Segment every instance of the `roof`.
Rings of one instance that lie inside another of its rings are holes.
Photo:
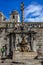
[[[10,14],[11,15],[13,14],[16,15],[19,13],[15,10],[13,10]]]
[[[3,13],[3,12],[0,11],[0,16],[4,16],[2,17],[6,18]]]
[[[4,13],[0,12],[0,16],[3,16],[3,14]]]

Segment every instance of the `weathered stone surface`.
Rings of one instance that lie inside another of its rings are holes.
[[[0,63],[0,65],[40,65],[42,64],[38,61],[40,60],[26,60],[28,59],[24,60],[23,62],[20,61],[8,60],[4,61],[4,63]],[[13,63],[11,62],[13,61]],[[6,61],[7,61],[7,62],[6,63]],[[8,61],[9,61],[9,62],[8,63]]]
[[[33,52],[16,52],[18,51],[15,52],[14,50],[13,55],[13,59],[16,60],[22,60],[23,62],[23,59],[34,59],[37,55],[37,53]]]

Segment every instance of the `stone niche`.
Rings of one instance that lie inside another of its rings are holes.
[[[23,37],[21,43],[19,43],[19,49],[17,51],[13,50],[13,59],[17,61],[19,60],[19,61],[23,60],[24,61],[26,59],[32,59],[36,57],[37,55],[37,53],[35,52],[31,52],[33,51],[29,52],[29,48],[28,44],[25,39],[25,37]]]
[[[28,42],[26,41],[25,37],[23,37],[21,43],[19,43],[19,49],[17,49],[21,52],[28,52],[29,50]]]

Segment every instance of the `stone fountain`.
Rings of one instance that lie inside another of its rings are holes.
[[[27,60],[30,59],[34,59],[37,55],[37,53],[35,52],[30,52],[30,46],[29,46],[27,41],[26,43],[26,40],[24,36],[23,35],[21,43],[19,43],[19,49],[16,51],[17,50],[13,51],[13,59],[16,61],[23,61],[21,62],[25,61],[26,58]]]

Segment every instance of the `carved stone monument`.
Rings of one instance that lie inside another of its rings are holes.
[[[22,52],[28,52],[29,51],[29,47],[27,46],[28,44],[25,39],[25,37],[23,37],[21,43],[19,43],[21,53]]]

